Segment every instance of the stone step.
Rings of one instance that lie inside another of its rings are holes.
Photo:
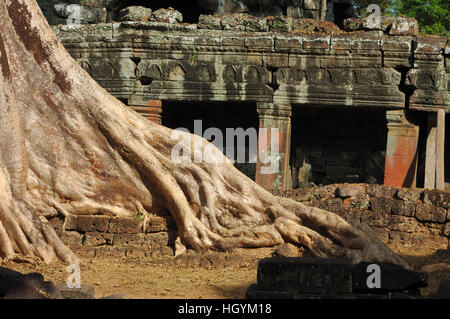
[[[409,271],[400,266],[386,263],[361,263],[353,266],[348,259],[331,259],[311,257],[298,258],[294,257],[273,257],[260,260],[258,264],[257,284],[249,287],[245,298],[254,299],[372,299],[401,299],[420,298],[419,288],[427,286],[428,275],[426,273]]]
[[[336,294],[342,294],[351,292],[351,281],[352,265],[348,260],[340,259],[329,259],[309,257],[300,258],[290,257],[276,257],[263,259],[259,261],[257,274],[258,286],[259,290],[276,291],[292,291],[305,294],[325,294],[329,293]]]

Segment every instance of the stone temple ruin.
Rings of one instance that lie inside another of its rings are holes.
[[[370,26],[366,19],[354,19],[348,1],[326,1],[325,10],[322,1],[241,1],[244,13],[228,13],[240,11],[226,1],[202,1],[196,6],[184,1],[150,2],[149,8],[131,6],[145,3],[137,1],[76,0],[63,2],[41,1],[41,5],[59,38],[70,53],[105,89],[147,118],[173,128],[184,127],[191,129],[195,119],[203,119],[203,127],[279,128],[280,134],[279,171],[274,174],[261,174],[262,163],[239,165],[246,174],[268,189],[279,188],[284,190],[313,184],[320,185],[344,182],[384,183],[391,186],[441,188],[450,181],[450,172],[444,173],[442,155],[449,144],[444,142],[445,113],[449,102],[450,43],[447,38],[418,36],[418,24],[414,19],[384,18],[379,26]],[[259,147],[270,143],[259,137]],[[176,9],[157,9],[171,4]],[[74,17],[74,6],[80,10]],[[309,19],[322,17],[328,21]],[[214,15],[202,14],[213,11]]]
[[[55,33],[68,51],[97,82],[114,96],[151,121],[173,128],[184,127],[194,133],[193,120],[202,119],[203,128],[279,129],[280,153],[273,157],[279,168],[274,174],[263,174],[264,162],[235,165],[267,190],[299,189],[292,193],[295,200],[336,213],[352,223],[364,222],[373,228],[382,242],[389,246],[420,247],[426,254],[448,249],[450,241],[450,194],[441,190],[450,187],[450,171],[443,169],[450,160],[445,115],[450,106],[450,39],[420,36],[415,19],[381,17],[380,24],[374,26],[368,19],[355,19],[351,1],[345,0],[241,0],[199,0],[197,5],[184,1],[95,0],[40,0],[40,4]],[[63,241],[82,257],[106,256],[149,257],[172,256],[177,230],[171,215],[153,216],[144,232],[139,219],[97,215],[81,216],[48,216],[49,221]],[[263,285],[274,280],[261,274],[257,285],[248,290],[247,298],[286,297],[284,284],[271,290]],[[353,269],[343,264],[342,283],[337,292],[347,298],[362,294],[357,282],[351,282]],[[258,145],[271,156],[271,144],[266,135],[258,134]],[[324,293],[329,288],[321,286],[302,291],[302,295]],[[331,185],[320,188],[307,188],[313,185],[325,185],[338,183],[361,183],[356,185]],[[209,263],[208,256],[201,260],[188,260],[180,263]],[[259,272],[272,267],[270,260],[261,264]],[[303,265],[297,269],[308,271],[307,264]],[[300,297],[289,292],[287,298]],[[228,254],[221,262],[227,263]]]
[[[448,88],[450,87],[450,39],[419,36],[415,19],[381,17],[379,25],[372,25],[368,19],[355,19],[349,0],[316,1],[199,1],[197,6],[187,1],[43,0],[39,3],[62,43],[83,68],[109,92],[149,120],[174,128],[187,127],[192,133],[194,120],[202,119],[203,129],[215,126],[223,131],[227,128],[279,128],[280,153],[274,158],[279,168],[274,174],[261,174],[264,163],[235,164],[266,189],[286,189],[349,182],[351,183],[383,184],[394,187],[423,187],[444,189],[450,183],[450,171],[443,171],[449,159],[445,114],[449,110]],[[426,196],[420,196],[425,205],[438,205],[440,208],[430,210],[432,218],[416,217],[410,208],[405,214],[391,208],[394,215],[402,215],[393,221],[377,214],[389,213],[391,207],[404,206],[402,197],[392,193],[378,206],[376,194],[369,195],[375,221],[363,220],[372,226],[383,227],[392,222],[408,225],[406,233],[410,234],[417,223],[438,223],[431,231],[431,241],[441,248],[448,244],[447,203],[427,202]],[[88,242],[111,244],[116,232],[109,230],[107,221],[100,232],[108,235],[97,237],[98,229],[86,227],[95,233],[87,239]],[[345,214],[341,199],[322,205],[326,210]],[[270,141],[260,134],[257,142],[270,156]],[[169,227],[159,230],[161,221],[155,221],[157,229],[165,234],[160,238],[167,243]],[[384,242],[395,236],[381,231]],[[66,223],[66,231],[80,228]],[[85,239],[75,236],[77,242]]]

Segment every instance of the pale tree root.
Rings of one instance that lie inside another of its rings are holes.
[[[26,209],[24,204],[20,205],[14,205],[14,208],[5,210],[6,209],[0,209],[0,255],[3,259],[3,262],[11,261],[29,263],[35,264],[40,262],[49,263],[59,260],[68,264],[81,264],[80,260],[60,239],[53,228],[43,216],[35,217]]]

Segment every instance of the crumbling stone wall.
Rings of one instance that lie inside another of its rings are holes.
[[[381,241],[398,252],[421,255],[431,254],[440,249],[448,249],[450,242],[450,193],[433,190],[395,188],[379,185],[353,184],[336,184],[310,189],[300,189],[287,192],[280,195],[291,197],[307,205],[325,209],[336,213],[348,221],[355,224],[363,222],[372,227],[378,235]],[[164,256],[174,256],[174,244],[177,234],[176,226],[171,216],[153,216],[149,218],[148,227],[144,230],[142,217],[127,218],[98,215],[90,216],[80,216],[59,217],[48,217],[49,221],[66,244],[81,256],[90,257],[112,256],[133,258],[138,257],[160,258]]]
[[[351,184],[340,184],[311,189],[300,189],[287,192],[284,196],[289,196],[308,205],[324,209],[336,213],[351,223],[357,223],[364,222],[374,229],[382,242],[391,247],[407,254],[430,254],[439,249],[448,249],[450,237],[450,193],[436,190],[410,189],[395,188],[381,185]]]
[[[147,226],[144,231],[143,227],[144,221],[142,216],[137,216],[133,218],[111,217],[102,215],[84,216],[70,216],[66,218],[59,216],[49,218],[49,222],[55,229],[62,240],[66,244],[77,253],[82,256],[89,257],[114,256],[121,257],[148,257],[157,258],[163,256],[169,256],[173,255],[173,248],[177,233],[175,224],[171,216],[153,216],[149,218]]]
[[[202,14],[224,15],[231,14],[241,14],[261,17],[274,16],[286,16],[294,18],[306,18],[317,19],[325,17],[328,21],[341,22],[346,18],[353,16],[351,0],[326,0],[326,8],[322,7],[323,0],[196,0],[189,1],[179,0],[154,0],[150,1],[134,0],[37,0],[50,24],[65,24],[73,9],[79,10],[81,24],[110,22],[120,20],[120,10],[129,7],[133,7],[144,12],[148,9],[156,10],[160,8],[172,7],[185,16],[185,21],[193,23],[198,22],[198,17]]]

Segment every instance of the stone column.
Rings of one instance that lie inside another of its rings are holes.
[[[139,113],[144,117],[153,122],[161,125],[162,104],[162,100],[150,100],[142,99],[142,97],[135,97],[131,96],[129,100],[128,104],[131,108]]]
[[[427,139],[426,150],[425,173],[425,177],[424,188],[431,189],[435,189],[433,188],[444,190],[445,188],[445,165],[444,161],[445,139],[445,109],[440,109],[435,112],[428,112],[428,122]]]
[[[400,187],[415,187],[416,183],[418,150],[418,145],[419,127],[408,120],[404,110],[390,110],[386,112],[388,133],[386,155],[384,184],[389,186]]]
[[[264,103],[262,102],[257,104],[257,110],[259,117],[258,152],[255,181],[268,190],[275,189],[285,190],[292,188],[292,181],[290,174],[289,162],[291,137],[291,106],[282,104],[270,103]]]

